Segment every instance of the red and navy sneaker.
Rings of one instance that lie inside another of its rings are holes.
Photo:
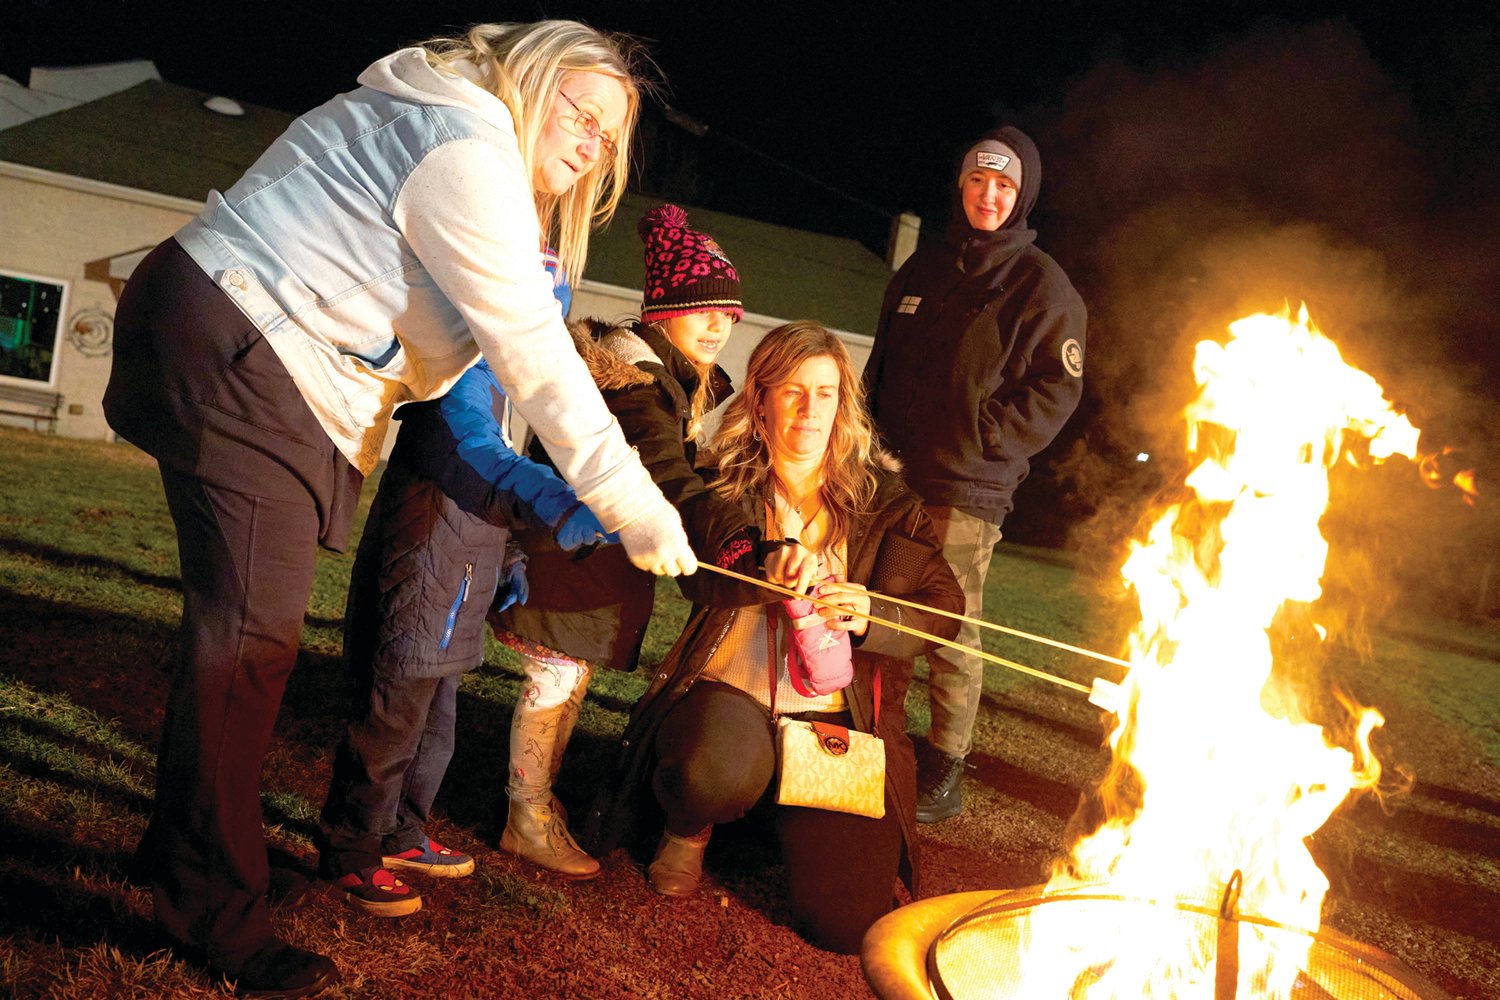
[[[345,901],[355,908],[379,917],[396,917],[408,915],[421,909],[422,903],[420,894],[400,880],[388,868],[371,866],[338,878],[334,884],[344,892]]]
[[[444,878],[459,878],[471,874],[476,868],[474,859],[469,855],[445,847],[434,840],[428,839],[425,847],[412,848],[395,855],[386,855],[381,859],[387,868],[419,871],[430,876]]]

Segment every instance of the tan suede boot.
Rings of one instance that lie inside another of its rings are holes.
[[[692,837],[684,838],[665,830],[648,870],[650,883],[658,893],[669,896],[686,896],[695,892],[701,880],[704,854],[712,832],[712,826],[708,826]]]
[[[567,829],[565,817],[560,808],[554,809],[552,803],[537,804],[511,799],[507,822],[499,842],[499,849],[570,879],[583,880],[599,876],[601,869],[599,863],[578,846]]]
[[[600,865],[577,845],[567,829],[567,815],[552,793],[552,785],[579,713],[591,670],[585,662],[561,667],[522,657],[528,680],[514,712],[509,742],[510,762],[506,793],[510,800],[506,825],[498,845],[500,849],[570,879],[590,879],[600,874]]]

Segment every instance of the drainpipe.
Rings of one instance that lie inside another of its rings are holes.
[[[893,217],[891,223],[886,258],[888,264],[893,271],[898,269],[914,251],[917,245],[921,226],[921,218],[913,213],[903,212]]]

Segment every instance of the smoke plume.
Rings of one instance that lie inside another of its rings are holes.
[[[1338,344],[1346,360],[1370,373],[1423,431],[1423,449],[1457,448],[1449,463],[1478,466],[1481,492],[1496,459],[1492,439],[1500,363],[1487,301],[1500,276],[1489,238],[1500,218],[1500,205],[1462,201],[1452,193],[1476,189],[1456,177],[1439,129],[1420,119],[1410,94],[1384,73],[1350,25],[1333,21],[1304,28],[1267,25],[1190,64],[1142,68],[1107,58],[1074,82],[1055,106],[1032,114],[1047,170],[1041,243],[1064,262],[1090,307],[1087,398],[1073,444],[1053,466],[1077,506],[1094,513],[1074,533],[1074,544],[1100,565],[1118,565],[1120,549],[1155,492],[1182,480],[1182,408],[1192,393],[1191,356],[1196,341],[1216,337],[1237,317],[1307,303],[1312,321]],[[1484,565],[1500,555],[1500,530],[1491,499],[1469,509],[1455,489],[1427,490],[1411,466],[1403,476],[1351,477],[1327,522],[1332,533],[1351,533],[1359,554],[1329,569],[1335,590],[1420,597],[1441,610],[1489,612],[1500,601],[1483,593]],[[1340,573],[1377,575],[1383,580],[1340,579]]]

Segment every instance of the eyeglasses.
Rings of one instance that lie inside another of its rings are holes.
[[[566,100],[576,113],[573,124],[583,138],[592,139],[597,139],[607,157],[612,158],[617,154],[617,145],[603,134],[601,124],[595,115],[581,108],[565,93],[559,89],[558,93]]]

